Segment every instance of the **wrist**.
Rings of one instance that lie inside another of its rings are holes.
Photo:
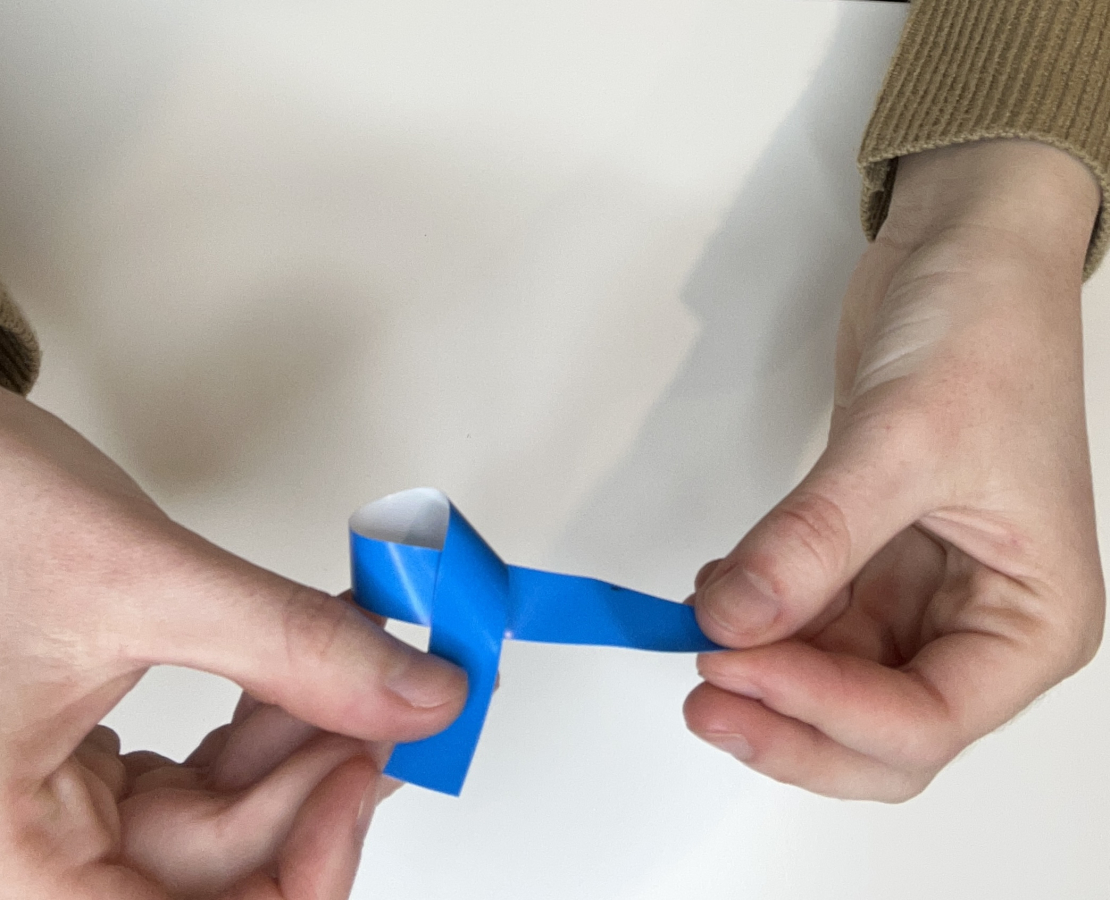
[[[1081,269],[1101,201],[1101,191],[1093,174],[1082,162],[1066,152],[1039,142],[1007,139],[974,142],[920,152],[900,158],[888,214],[878,238],[911,249],[951,232],[969,232],[1001,239],[1022,253],[1045,254]]]

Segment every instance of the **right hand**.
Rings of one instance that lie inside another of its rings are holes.
[[[901,159],[888,217],[878,240],[865,251],[846,293],[838,344],[835,405],[826,450],[809,474],[721,560],[706,565],[695,582],[697,619],[712,639],[733,649],[700,657],[701,684],[686,701],[687,720],[694,732],[769,777],[835,797],[899,801],[917,795],[952,758],[1093,658],[1102,633],[1105,605],[1084,416],[1080,289],[1083,260],[1101,199],[1097,183],[1084,165],[1059,149],[1011,139],[927,151]]]
[[[5,860],[0,896],[25,900],[198,897],[338,900],[349,893],[363,826],[380,793],[379,742],[411,741],[444,729],[466,701],[466,675],[451,664],[401,644],[352,605],[249,564],[171,521],[123,471],[62,422],[19,396],[0,389],[0,684],[0,857]],[[158,818],[120,814],[135,783],[107,733],[96,725],[154,664],[189,666],[230,678],[257,699],[284,737],[269,745],[240,720],[237,743],[205,752],[221,764],[215,798],[238,815],[215,815],[215,807],[163,804]],[[269,835],[248,854],[235,853],[253,833]]]

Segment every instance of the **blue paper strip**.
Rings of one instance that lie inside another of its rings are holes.
[[[462,713],[447,729],[424,740],[396,745],[384,771],[387,775],[448,794],[459,795],[475,751],[494,688],[503,640],[599,645],[672,652],[700,652],[723,649],[701,633],[691,607],[592,579],[505,565],[441,491],[424,488],[394,494],[366,506],[352,516],[350,527],[353,593],[357,602],[377,615],[431,627],[429,650],[462,667],[469,677],[468,698]]]

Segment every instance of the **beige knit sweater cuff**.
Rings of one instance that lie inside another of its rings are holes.
[[[37,340],[30,326],[5,290],[0,285],[0,387],[25,395],[29,392],[38,374],[41,354]]]
[[[861,215],[865,232],[873,239],[887,214],[898,156],[972,140],[1009,137],[1039,140],[1070,152],[1090,168],[1101,185],[1103,201],[1088,250],[1085,274],[1090,274],[1100,261],[1110,238],[1104,213],[1110,190],[1110,0],[913,0],[906,24],[863,139],[859,160],[863,180]]]

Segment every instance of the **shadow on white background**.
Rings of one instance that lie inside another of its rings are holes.
[[[443,487],[508,561],[593,575],[679,599],[704,561],[725,552],[786,490],[819,448],[831,386],[832,347],[840,293],[863,243],[856,217],[855,149],[905,11],[895,5],[831,2],[357,4],[314,3],[57,4],[0,15],[0,272],[39,326],[48,354],[36,400],[76,425],[127,467],[176,518],[247,558],[330,591],[346,587],[345,516],[364,500],[419,483]],[[1103,760],[1110,757],[1104,658],[956,762],[920,800],[893,808],[820,799],[757,777],[684,732],[680,702],[696,681],[691,658],[510,643],[488,728],[460,801],[409,789],[382,807],[369,841],[355,896],[393,898],[761,898],[1103,897],[1110,804]],[[205,675],[157,669],[110,718],[128,744],[180,755],[231,712],[235,688]],[[1110,373],[1100,349],[1110,335],[1110,290],[1101,276],[1089,286],[1090,408],[1098,490],[1110,451]]]

